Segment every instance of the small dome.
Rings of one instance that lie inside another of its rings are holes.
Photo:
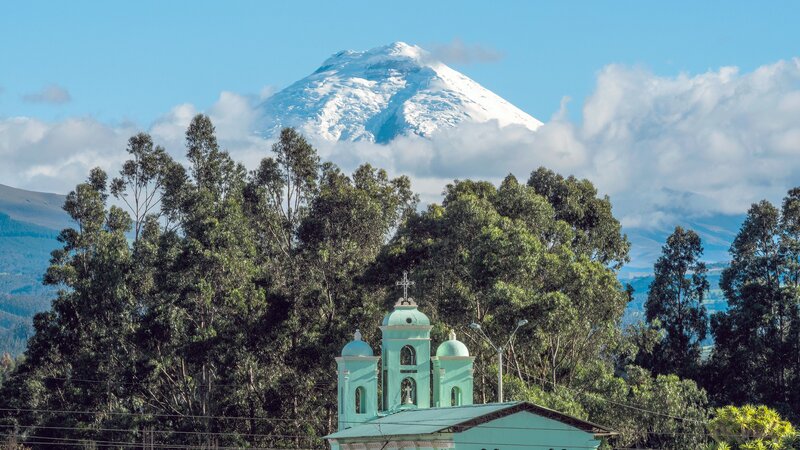
[[[455,332],[450,330],[449,340],[442,342],[437,349],[436,354],[437,357],[446,357],[450,356],[467,357],[469,356],[469,351],[465,344],[457,340]]]
[[[430,325],[430,321],[428,317],[414,306],[410,307],[406,306],[398,306],[396,305],[394,310],[389,313],[384,317],[382,325],[385,326],[425,326]]]
[[[362,336],[359,330],[357,329],[354,334],[354,340],[345,345],[345,346],[342,350],[341,356],[373,356],[373,351],[369,344],[362,340]]]

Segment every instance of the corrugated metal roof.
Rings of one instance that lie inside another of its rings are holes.
[[[604,427],[552,410],[526,402],[509,402],[448,407],[402,410],[341,431],[336,432],[325,437],[327,439],[340,439],[431,434],[450,429],[454,431],[461,431],[502,416],[525,410],[575,427],[581,430],[597,435],[616,434]]]

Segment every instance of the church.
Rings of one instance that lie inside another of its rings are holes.
[[[334,450],[456,449],[461,450],[569,450],[598,449],[601,438],[617,434],[605,427],[527,402],[473,404],[473,360],[465,344],[457,340],[455,333],[451,331],[448,339],[438,346],[435,355],[431,355],[430,320],[407,294],[408,280],[403,280],[404,294],[384,318],[380,329],[382,333],[381,354],[377,356],[358,330],[336,359],[338,378],[338,431],[325,437]]]

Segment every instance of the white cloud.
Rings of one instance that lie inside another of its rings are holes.
[[[435,58],[447,64],[465,64],[495,62],[501,60],[504,56],[502,52],[479,44],[467,44],[459,38],[455,38],[451,42],[443,44],[434,44],[430,46],[431,50],[431,55]]]
[[[741,213],[752,203],[763,198],[778,201],[788,188],[800,184],[800,124],[800,58],[763,66],[751,73],[741,73],[735,68],[728,67],[694,76],[661,77],[639,68],[608,66],[599,73],[596,90],[583,107],[583,124],[576,129],[575,137],[592,151],[591,166],[576,170],[590,178],[604,191],[615,197],[626,214],[641,215],[651,210],[654,220],[666,209],[679,210],[684,214]]]
[[[107,124],[88,118],[72,118],[56,122],[48,122],[26,117],[14,117],[0,120],[0,179],[1,183],[24,189],[61,193],[69,192],[78,183],[85,179],[90,169],[99,166],[115,177],[127,156],[125,149],[130,136],[143,131],[151,133],[156,143],[163,146],[178,160],[185,160],[185,131],[192,117],[199,112],[192,104],[182,104],[176,106],[146,128],[129,123],[119,124]],[[230,150],[234,158],[252,167],[268,152],[269,143],[246,130],[251,128],[254,115],[253,108],[248,106],[249,99],[235,94],[223,92],[218,100],[207,112],[216,126],[218,139],[222,147]]]
[[[23,100],[27,102],[34,103],[63,104],[71,101],[71,96],[67,89],[54,84],[45,87],[40,91],[23,95]]]
[[[55,123],[48,123],[30,118],[18,117],[0,120],[0,156],[5,164],[0,164],[0,180],[5,184],[13,186],[51,192],[65,193],[77,183],[85,178],[90,168],[95,166],[108,167],[118,166],[125,156],[124,151],[126,139],[136,130],[124,126],[112,127],[90,119],[82,119],[74,118]]]

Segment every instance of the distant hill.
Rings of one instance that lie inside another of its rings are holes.
[[[0,211],[16,221],[36,225],[53,230],[59,230],[70,226],[70,219],[62,208],[66,197],[59,194],[37,192],[19,189],[0,184]]]
[[[42,277],[49,263],[50,252],[60,246],[56,239],[61,229],[69,226],[69,218],[61,208],[64,202],[65,197],[61,195],[27,191],[0,185],[0,353],[9,352],[16,355],[24,351],[26,342],[31,332],[30,324],[33,314],[49,308],[55,290],[42,284]]]

